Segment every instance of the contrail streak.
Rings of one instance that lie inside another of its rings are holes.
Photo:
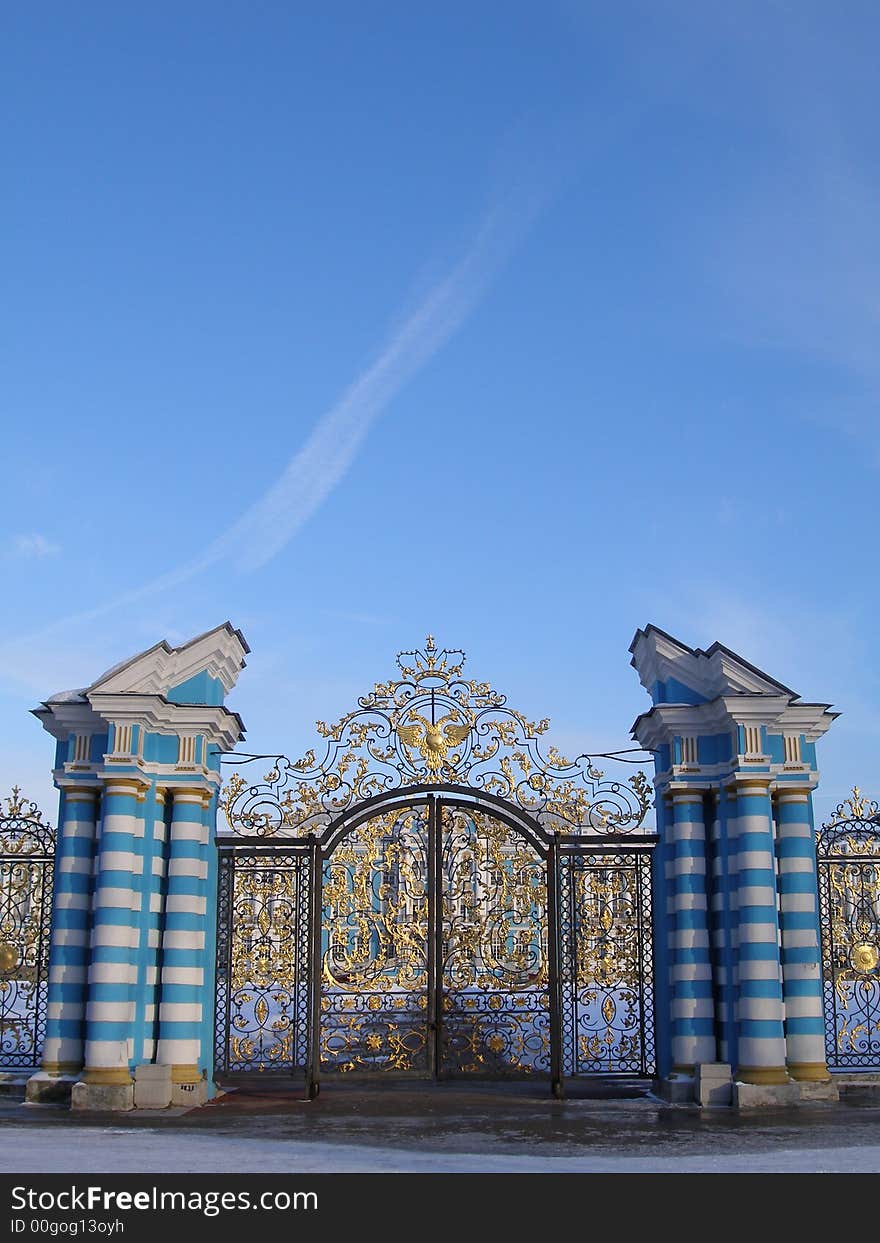
[[[19,646],[79,623],[88,622],[157,593],[176,587],[221,561],[229,560],[242,572],[257,569],[279,553],[322,504],[348,472],[371,426],[392,400],[462,326],[545,203],[548,191],[522,195],[489,214],[466,253],[432,288],[386,342],[375,359],[318,420],[307,440],[290,460],[276,482],[224,532],[207,546],[202,555],[100,605],[65,617],[20,638],[8,640],[0,646],[0,658],[9,662]]]
[[[337,486],[348,471],[373,423],[409,380],[445,345],[471,312],[506,256],[513,238],[493,220],[487,224],[468,252],[428,294],[390,339],[372,364],[354,381],[330,410],[319,420],[305,444],[296,452],[275,484],[207,550],[211,560],[229,556],[240,569],[252,570],[266,563],[282,549]]]

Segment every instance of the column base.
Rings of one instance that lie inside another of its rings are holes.
[[[124,1067],[88,1067],[83,1070],[81,1079],[73,1085],[71,1096],[71,1109],[75,1111],[82,1110],[107,1111],[126,1111],[134,1108],[134,1086],[130,1070]]]
[[[46,1103],[59,1102],[66,1103],[70,1101],[72,1088],[79,1076],[80,1068],[73,1072],[66,1073],[50,1071],[45,1068],[28,1078],[25,1091],[25,1101],[31,1103]]]
[[[52,1076],[66,1075],[78,1078],[82,1074],[83,1066],[82,1060],[76,1061],[48,1061],[44,1060],[41,1064],[40,1070],[46,1074]]]
[[[831,1082],[831,1077],[825,1062],[809,1063],[787,1062],[787,1071],[792,1080],[825,1083]]]

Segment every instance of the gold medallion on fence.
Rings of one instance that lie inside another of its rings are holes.
[[[864,942],[853,947],[851,957],[852,964],[856,971],[865,974],[874,971],[880,961],[880,952],[875,944]]]
[[[16,946],[8,942],[2,942],[0,945],[0,977],[6,977],[10,976],[18,964],[19,958],[19,952]]]

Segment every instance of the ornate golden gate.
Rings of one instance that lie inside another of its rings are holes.
[[[880,1068],[880,805],[863,798],[857,786],[851,798],[839,805],[832,819],[817,833],[817,866],[818,870],[827,1063],[831,1070],[867,1070]]]
[[[644,775],[609,783],[588,756],[569,762],[551,747],[545,760],[537,743],[548,722],[529,722],[486,684],[462,679],[463,653],[437,649],[430,637],[424,650],[398,656],[402,678],[378,686],[335,726],[318,725],[327,743],[325,758],[236,757],[238,761],[273,760],[263,780],[249,786],[239,773],[230,778],[223,803],[230,831],[219,838],[221,859],[215,1059],[218,1071],[304,1072],[314,1092],[321,1074],[389,1072],[426,1077],[533,1076],[549,1078],[557,1094],[565,1077],[596,1073],[650,1075],[654,1070],[650,890],[652,835],[643,828],[649,801]]]
[[[332,849],[324,869],[320,1009],[320,1052],[323,1071],[388,1070],[426,1075],[550,1073],[549,1011],[552,969],[548,958],[547,851],[495,815],[452,800],[449,795],[429,794],[423,803],[373,814]]]
[[[0,816],[0,1068],[7,1070],[39,1066],[45,1033],[55,845],[55,830],[43,820],[36,804],[22,799],[19,787],[13,787],[12,797],[7,798],[5,815]]]

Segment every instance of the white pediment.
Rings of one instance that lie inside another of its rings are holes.
[[[113,667],[98,678],[85,692],[86,696],[113,694],[142,694],[165,695],[172,688],[203,672],[221,681],[226,694],[232,689],[245,662],[244,657],[249,649],[242,635],[228,621],[220,626],[193,639],[179,647],[172,647],[164,640],[141,653]]]
[[[650,694],[656,683],[675,679],[708,701],[724,695],[742,695],[778,696],[781,692],[790,700],[798,698],[798,694],[748,662],[730,649],[716,642],[705,651],[692,648],[650,624],[643,630],[637,631],[630,648],[632,655],[631,663],[636,668],[643,686]]]

